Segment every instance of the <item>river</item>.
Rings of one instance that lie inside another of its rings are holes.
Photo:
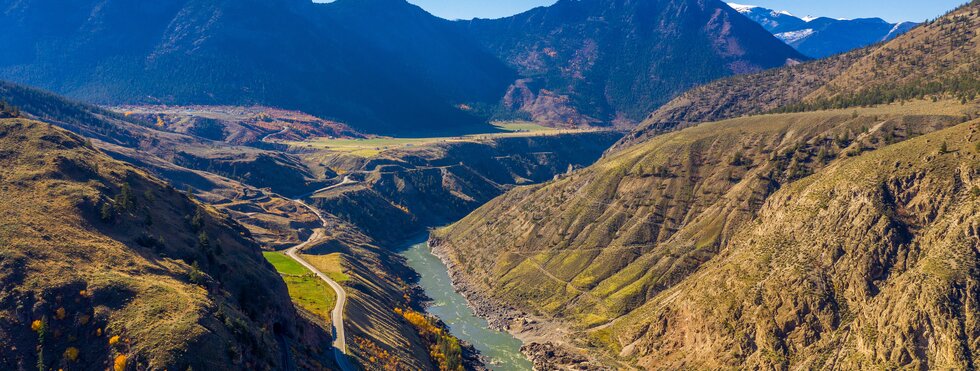
[[[491,369],[504,371],[531,370],[533,364],[519,351],[523,343],[510,334],[490,329],[487,321],[475,315],[464,297],[453,289],[447,268],[438,257],[432,254],[427,242],[422,242],[412,245],[400,254],[406,258],[408,265],[420,275],[420,285],[433,303],[426,309],[429,313],[438,317],[447,324],[451,333],[455,336],[472,344],[482,355],[490,360],[486,366]]]

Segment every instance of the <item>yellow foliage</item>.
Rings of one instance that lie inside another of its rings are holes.
[[[87,324],[89,321],[91,317],[90,315],[83,315],[79,317],[79,323],[83,325]]]
[[[116,344],[119,342],[120,338],[119,334],[114,336],[110,337],[109,341],[108,339],[108,344],[111,346]]]
[[[102,336],[102,329],[100,328],[98,328],[96,332],[96,336]]]
[[[31,326],[32,330],[36,332],[41,330],[43,323],[41,320],[36,320],[32,322]]]
[[[124,355],[120,355],[115,358],[114,363],[114,371],[124,371],[126,367],[127,361],[127,357]]]
[[[70,348],[67,348],[64,354],[65,358],[73,362],[77,360],[79,355],[79,351],[77,348],[73,347],[68,347]]]
[[[55,315],[56,319],[61,320],[62,320],[65,318],[66,314],[66,311],[62,306],[55,311]]]

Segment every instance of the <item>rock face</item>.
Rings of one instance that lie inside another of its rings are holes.
[[[286,288],[243,227],[137,169],[109,158],[79,137],[45,123],[21,119],[0,119],[0,180],[5,200],[0,209],[0,317],[0,369],[20,369],[30,367],[105,370],[122,356],[130,367],[161,369],[319,368],[332,366],[328,335],[299,316],[291,304]]]
[[[475,37],[526,78],[514,83],[504,102],[504,111],[559,125],[576,125],[610,122],[626,123],[639,121],[647,114],[676,95],[694,86],[720,77],[777,67],[805,58],[720,1],[657,0],[651,1],[607,0],[563,0],[551,6],[539,8],[505,19],[469,21],[467,25]]]

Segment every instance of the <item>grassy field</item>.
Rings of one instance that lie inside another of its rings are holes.
[[[300,264],[279,252],[263,252],[263,256],[274,265],[287,285],[290,296],[294,303],[306,310],[320,317],[329,324],[330,321],[330,313],[336,302],[336,294],[328,285]],[[335,277],[328,273],[330,277]]]
[[[319,270],[338,283],[342,283],[350,280],[349,276],[343,272],[341,261],[340,253],[333,253],[335,254],[321,255],[301,255],[301,257]]]
[[[407,138],[379,137],[363,139],[340,139],[316,138],[306,141],[283,142],[291,147],[312,148],[346,153],[363,157],[373,157],[387,150],[429,145],[439,143],[464,142],[474,142],[498,138],[542,136],[595,131],[595,129],[560,129],[548,127],[529,122],[519,121],[511,121],[507,122],[497,122],[493,125],[502,132],[449,137]]]

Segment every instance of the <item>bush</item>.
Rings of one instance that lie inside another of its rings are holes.
[[[115,207],[109,202],[104,202],[100,209],[100,217],[102,221],[107,223],[113,221],[115,217],[116,213]]]

